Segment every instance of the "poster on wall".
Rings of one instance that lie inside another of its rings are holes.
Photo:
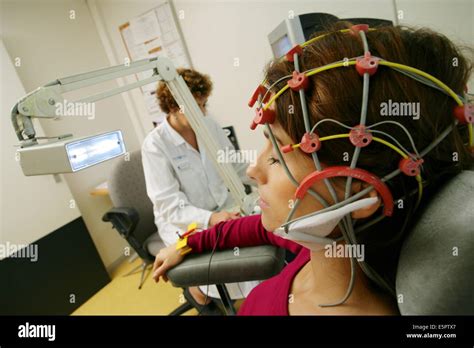
[[[131,61],[134,61],[161,56],[166,56],[171,60],[176,68],[182,67],[191,69],[192,65],[182,35],[180,31],[170,2],[166,1],[157,7],[138,16],[119,26],[119,30],[128,55]],[[156,92],[157,82],[141,86],[141,89],[146,108],[154,125],[160,124],[166,115],[160,109],[156,97]],[[137,79],[141,80],[152,76],[152,71],[137,73]]]

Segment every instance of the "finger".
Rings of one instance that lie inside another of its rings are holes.
[[[165,282],[168,282],[169,280],[166,274],[163,274],[163,277],[162,277]]]
[[[167,268],[164,263],[163,265],[158,268],[153,275],[153,279],[154,278],[156,282],[158,282],[159,278],[164,276],[167,269]]]
[[[152,277],[157,284],[159,281],[159,274],[158,270],[154,272]]]
[[[163,262],[161,258],[157,258],[159,257],[157,256],[153,265],[153,272],[154,272],[160,267]]]
[[[156,282],[160,281],[159,280],[160,275],[161,277],[161,271],[162,265],[161,265],[154,270],[153,271],[153,276],[152,276],[155,281]]]

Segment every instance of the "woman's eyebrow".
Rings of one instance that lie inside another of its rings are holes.
[[[263,133],[266,138],[269,139],[269,135],[267,131],[265,130],[264,129]],[[277,142],[281,145],[283,144],[279,138],[275,135],[274,136]]]

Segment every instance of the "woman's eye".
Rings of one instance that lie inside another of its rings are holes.
[[[268,158],[268,162],[270,166],[271,165],[276,164],[281,162],[273,157],[269,157],[271,158]]]

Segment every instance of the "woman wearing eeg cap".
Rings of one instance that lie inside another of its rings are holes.
[[[166,271],[183,260],[183,252],[202,252],[207,250],[270,244],[286,248],[297,254],[296,259],[286,266],[280,274],[262,283],[252,291],[240,309],[240,315],[299,315],[303,314],[334,315],[386,315],[399,314],[393,288],[400,247],[409,225],[415,221],[417,211],[430,197],[444,179],[472,165],[474,161],[465,144],[468,138],[472,149],[472,128],[469,107],[461,97],[471,73],[471,62],[444,36],[425,29],[416,30],[398,27],[387,27],[368,30],[339,25],[330,28],[302,50],[297,61],[300,72],[307,72],[339,62],[348,63],[309,75],[304,90],[309,121],[316,137],[309,144],[317,143],[317,150],[309,151],[302,140],[308,131],[304,121],[300,91],[289,88],[282,92],[295,70],[295,63],[286,59],[273,62],[267,69],[265,86],[270,87],[270,98],[263,98],[271,111],[253,120],[261,122],[268,140],[255,165],[246,172],[257,183],[261,201],[262,214],[221,223],[210,229],[190,236],[182,250],[171,246],[160,251],[155,262],[155,281],[165,275]],[[354,266],[350,257],[328,256],[323,245],[337,240],[338,245],[348,245],[348,240],[354,242],[352,230],[359,230],[354,240],[364,247],[364,260]],[[389,101],[401,103],[419,103],[421,117],[381,116],[381,105]],[[349,167],[356,156],[355,167],[345,172],[356,172],[346,190],[347,176],[330,176],[330,186],[323,180],[307,181],[312,174],[328,173],[334,167]],[[340,202],[357,194],[370,186],[374,187],[353,203],[319,214],[319,220],[312,217],[297,219],[326,209],[324,202],[330,207]],[[424,72],[446,84],[443,88],[418,71]],[[362,145],[354,138],[345,135],[354,132],[368,143]],[[289,219],[296,222],[289,225],[287,234],[280,228]],[[399,168],[401,172],[382,183],[382,179]],[[316,153],[321,169],[317,170],[314,157]],[[303,186],[305,182],[311,184],[312,193]],[[306,222],[306,231],[295,227]],[[292,210],[296,195],[299,200],[296,209]],[[393,202],[402,199],[403,205],[393,206]],[[458,57],[457,66],[452,65],[452,57]],[[455,121],[459,122],[449,132],[445,132]],[[361,119],[368,128],[355,127],[362,124]],[[370,90],[367,80],[370,70]],[[453,161],[453,153],[457,154],[457,161]]]

